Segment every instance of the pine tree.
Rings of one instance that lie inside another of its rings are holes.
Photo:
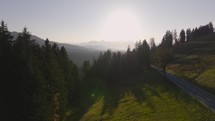
[[[142,55],[140,55],[144,58],[143,59],[141,63],[143,63],[144,72],[145,71],[147,71],[150,67],[150,48],[146,40],[144,40],[142,44]]]
[[[14,60],[12,53],[12,38],[6,24],[2,20],[0,27],[0,72],[1,76],[0,85],[0,96],[1,102],[0,115],[2,119],[9,119],[7,120],[13,119],[11,116],[12,109],[13,111],[13,107],[10,103],[14,101],[9,100],[14,96],[15,92],[13,89],[13,85],[14,85],[12,80],[13,78],[13,72],[14,72],[12,63]]]
[[[185,31],[182,29],[180,33],[180,42],[181,44],[185,42]]]
[[[186,41],[191,41],[192,40],[192,36],[191,29],[187,29],[186,32]]]
[[[174,29],[173,34],[174,45],[178,45],[179,43],[178,34],[177,36],[177,31],[175,30]]]
[[[161,46],[169,48],[171,48],[173,44],[173,36],[171,32],[169,31],[167,31],[162,40],[161,45]]]
[[[210,21],[208,25],[209,27],[209,31],[210,33],[214,32],[213,23],[211,22]]]
[[[163,72],[165,75],[166,71],[166,67],[170,60],[171,60],[172,54],[172,49],[170,48],[165,48],[161,46],[157,48],[155,54],[155,62],[156,66],[157,66],[163,69]]]
[[[155,47],[156,49],[155,39],[154,38],[150,38],[150,48],[152,51]]]
[[[77,66],[69,59],[65,47],[58,48],[57,44],[50,44],[48,38],[45,42],[45,45],[41,47],[40,45],[33,40],[31,40],[31,35],[27,28],[24,28],[22,33],[19,34],[17,39],[13,42],[9,30],[8,32],[7,27],[2,20],[0,28],[0,71],[1,75],[0,96],[1,102],[0,115],[2,119],[12,120],[31,121],[43,121],[62,120],[66,118],[65,112],[70,108],[71,108],[70,104],[76,101],[78,97],[78,85],[79,75]]]

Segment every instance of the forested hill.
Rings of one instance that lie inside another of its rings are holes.
[[[189,41],[185,43],[180,45],[181,46],[176,46],[174,49],[175,54],[202,54],[207,55],[214,54],[215,52],[215,32],[211,33],[210,33],[203,36],[195,39],[191,41]]]
[[[6,24],[2,20],[0,28],[0,75],[1,79],[0,90],[0,114],[1,120],[14,121],[45,121],[62,120],[66,117],[65,114],[75,103],[78,96],[77,91],[80,80],[79,73],[77,66],[70,60],[64,47],[60,47],[56,44],[51,44],[47,38],[44,45],[39,45],[38,43],[31,39],[31,35],[29,31],[25,28],[23,30],[14,41],[11,36]]]
[[[69,58],[72,59],[72,60],[76,65],[80,67],[85,60],[90,60],[90,61],[97,58],[99,56],[100,52],[101,51],[91,48],[89,48],[76,45],[69,44],[63,43],[58,43],[51,41],[50,40],[50,44],[54,45],[52,44],[56,43],[59,47],[63,47],[64,46],[67,51]],[[34,36],[36,35],[31,35],[31,39],[36,41],[39,45],[43,45],[45,44],[45,40],[40,38],[41,37]],[[10,32],[11,34],[12,37],[13,35],[13,40],[17,40],[16,39],[20,33],[16,32],[12,31],[14,32]]]
[[[156,72],[152,71],[151,64],[163,69],[164,74],[167,66],[171,61],[171,59],[174,54],[174,49],[178,47],[186,48],[182,46],[191,44],[201,42],[203,37],[207,38],[214,36],[212,23],[211,23],[192,30],[187,28],[186,35],[184,30],[181,30],[179,39],[176,31],[172,32],[168,30],[164,36],[161,43],[157,46],[155,44],[154,39],[151,39],[150,46],[146,40],[136,42],[134,49],[127,48],[127,52],[113,52],[110,50],[100,54],[98,58],[91,62],[86,59],[83,64],[82,69],[82,76],[78,75],[80,71],[71,59],[79,59],[77,62],[82,63],[80,59],[74,55],[72,53],[79,55],[82,51],[86,53],[87,49],[81,48],[77,49],[78,47],[65,44],[58,44],[50,42],[47,38],[45,41],[41,39],[41,43],[34,40],[27,28],[23,28],[23,32],[19,33],[17,38],[13,38],[6,25],[2,20],[0,27],[0,74],[1,79],[0,90],[0,117],[9,121],[69,121],[75,117],[75,119],[80,119],[85,110],[88,110],[90,105],[93,104],[98,94],[95,92],[100,92],[104,91],[104,97],[107,91],[107,96],[118,95],[118,90],[122,90],[130,88],[135,97],[142,97],[137,99],[146,100],[143,94],[147,94],[147,91],[143,87],[138,88],[139,84],[136,78],[140,75],[144,83],[148,80],[148,84],[154,81],[154,83],[158,84],[162,81],[159,79],[147,78],[148,75],[155,76]],[[114,104],[120,102],[119,98],[121,95],[113,98]],[[104,98],[107,102],[106,104],[112,104],[109,102],[113,102],[111,98],[108,99]],[[156,109],[151,106],[153,110],[151,114],[161,109]],[[150,90],[151,90],[157,87],[153,84]],[[207,116],[201,114],[200,119]],[[107,107],[104,102],[104,109]],[[150,92],[150,96],[155,91]],[[70,53],[73,57],[69,58]],[[174,115],[169,113],[166,115]],[[132,90],[136,87],[137,90]],[[122,120],[122,117],[117,118]],[[86,55],[81,56],[86,57]],[[156,105],[158,104],[156,100]]]

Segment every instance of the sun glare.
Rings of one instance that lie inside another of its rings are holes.
[[[141,29],[140,30],[141,26],[140,23],[137,18],[132,12],[124,10],[117,10],[119,11],[112,12],[106,19],[104,23],[103,30],[103,36],[104,40],[109,41],[135,41],[138,39],[140,39]]]

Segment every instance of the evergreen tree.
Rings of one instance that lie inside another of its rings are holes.
[[[150,38],[150,49],[152,50],[156,48],[155,39],[154,38]]]
[[[155,62],[156,66],[162,68],[162,69],[165,75],[166,71],[166,67],[169,62],[170,62],[172,54],[172,49],[170,48],[165,48],[161,46],[157,48],[155,54]]]
[[[77,66],[70,61],[64,47],[63,46],[60,50],[56,44],[51,45],[48,39],[45,41],[45,45],[42,47],[37,43],[33,40],[31,40],[31,34],[27,30],[27,28],[24,28],[22,33],[19,34],[17,39],[13,42],[9,32],[6,25],[2,22],[0,29],[0,67],[1,65],[0,71],[2,75],[3,80],[1,80],[0,91],[1,105],[0,114],[3,119],[11,120],[34,121],[44,121],[61,120],[66,119],[65,113],[71,106],[68,104],[73,104],[78,97],[78,93],[77,88],[79,77]]]
[[[84,61],[83,63],[82,70],[84,75],[82,76],[85,78],[89,76],[90,75],[86,75],[84,74],[89,74],[90,69],[91,67],[89,66],[91,66],[89,61]]]
[[[144,40],[142,44],[142,51],[141,55],[143,59],[141,63],[142,63],[144,70],[145,71],[147,71],[150,67],[150,48],[146,40]]]
[[[123,78],[136,75],[139,73],[143,73],[149,69],[151,61],[150,62],[151,56],[150,48],[146,40],[145,39],[142,43],[141,41],[136,42],[136,47],[135,47],[132,52],[128,46],[128,48],[126,53],[122,54],[119,52],[112,52],[109,50],[100,55],[96,61],[95,59],[93,63],[90,67],[90,69],[88,69],[89,65],[89,61],[85,61],[83,65],[84,70],[90,70],[88,71],[83,71],[87,73],[84,75],[92,75],[86,77],[96,77],[104,81],[108,86],[113,87],[115,87],[128,83],[126,82],[119,81]]]
[[[210,33],[214,32],[213,23],[211,22],[210,21],[208,25],[209,27],[209,31]]]
[[[173,32],[173,36],[174,44],[177,45],[179,44],[179,39],[178,38],[177,31],[175,29]]]
[[[168,31],[167,31],[162,40],[161,45],[161,46],[169,48],[171,48],[173,43],[173,37],[172,32]]]
[[[180,33],[180,42],[181,44],[185,42],[185,31],[182,29]]]
[[[12,80],[13,78],[13,72],[14,72],[12,63],[14,59],[12,55],[12,38],[9,31],[8,32],[7,25],[3,22],[5,21],[2,21],[0,27],[0,70],[1,78],[0,83],[1,81],[0,88],[0,96],[1,102],[0,115],[2,119],[8,119],[8,120],[12,119],[11,116],[11,114],[13,107],[11,104],[12,101],[9,99],[12,99],[13,95],[15,95],[15,90],[14,92],[13,87],[14,85]]]
[[[205,35],[211,33],[213,33],[214,30],[212,22],[209,23],[209,24],[202,26],[201,26],[197,28],[196,26],[196,28],[192,30],[191,35],[192,35],[192,39],[193,39],[204,36]]]
[[[187,29],[186,32],[186,41],[191,41],[192,37],[191,29]]]

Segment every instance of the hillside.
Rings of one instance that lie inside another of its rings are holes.
[[[97,58],[101,52],[101,51],[89,48],[78,46],[77,45],[65,44],[61,43],[57,43],[60,47],[63,46],[66,48],[68,55],[74,62],[76,64],[79,66],[81,66],[85,60],[88,60],[92,61],[92,60]]]
[[[211,121],[214,119],[215,115],[207,109],[202,106],[191,97],[186,94],[156,71],[152,68],[150,71],[144,74],[134,76],[124,80],[127,81],[134,82],[128,85],[118,88],[109,88],[102,83],[102,81],[98,80],[92,85],[97,85],[89,88],[85,94],[85,98],[81,101],[80,105],[85,109],[78,112],[74,112],[77,110],[70,111],[72,112],[71,117],[72,120],[91,121],[101,120],[104,121],[158,121],[156,120],[163,121],[202,121],[204,120]],[[91,80],[88,80],[88,85]],[[79,111],[81,106],[78,106]],[[86,105],[90,103],[91,101],[90,105]]]
[[[198,38],[192,41],[187,42],[175,48],[174,51],[175,54],[182,54],[186,55],[190,54],[207,55],[211,55],[215,54],[215,32],[210,34],[209,34],[205,36]]]
[[[187,42],[175,48],[172,62],[168,65],[167,70],[170,72],[185,78],[211,92],[215,94],[215,79],[214,81],[215,75],[215,33],[212,33],[194,40],[189,42]]]
[[[63,47],[65,47],[70,58],[73,62],[79,66],[81,66],[83,62],[83,61],[88,60],[92,61],[95,57],[96,59],[100,53],[100,51],[92,48],[89,48],[76,45],[69,44],[63,43],[59,43],[55,42],[59,47],[65,46]],[[45,40],[40,38],[41,37],[38,37],[34,35],[32,35],[31,38],[32,39],[36,40],[37,43],[41,45],[44,45]],[[17,32],[11,32],[11,34],[14,38],[13,39],[15,40],[17,38],[19,33]],[[52,45],[54,42],[52,41],[51,41]]]

